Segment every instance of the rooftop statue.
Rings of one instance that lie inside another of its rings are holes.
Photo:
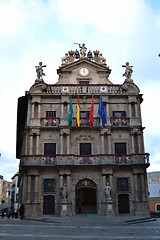
[[[80,57],[79,51],[76,49],[76,52],[75,50],[74,55],[75,59],[79,59]]]
[[[87,57],[89,61],[92,61],[93,59],[93,55],[91,51],[89,50],[88,54],[87,52]]]
[[[100,62],[102,63],[106,63],[106,60],[103,56],[101,52],[99,55]]]
[[[75,51],[71,50],[66,53],[65,53],[64,57],[61,58],[62,65],[70,64],[71,63],[75,61],[83,59],[83,58],[88,60],[91,61],[101,64],[106,65],[106,59],[99,50],[91,51],[90,49],[87,53],[87,49],[84,43],[83,44],[77,43],[73,43],[77,45],[78,45],[80,49],[78,50],[77,48]]]
[[[42,62],[39,62],[39,66],[34,66],[36,67],[37,79],[39,80],[43,80],[43,76],[45,76],[45,73],[43,72],[43,68],[47,66],[45,65],[43,65]]]
[[[68,54],[67,52],[63,58],[61,58],[62,64],[64,63],[68,63],[68,56],[69,58]]]
[[[75,57],[74,54],[75,56],[75,52],[71,50],[69,52],[68,50],[68,54],[67,52],[63,58],[61,58],[62,64],[65,64],[73,62]]]
[[[80,54],[83,59],[86,55],[86,53],[87,47],[86,49],[84,42],[83,44],[77,43],[73,43],[79,45],[80,50]]]
[[[95,62],[99,63],[103,63],[106,64],[106,59],[103,57],[102,52],[101,54],[99,50],[96,50],[92,52],[94,53],[94,58],[93,58]]]
[[[126,62],[126,64],[121,66],[126,68],[124,73],[123,76],[126,76],[126,80],[131,80],[131,78],[133,70],[132,67],[134,66],[129,66],[129,62]]]

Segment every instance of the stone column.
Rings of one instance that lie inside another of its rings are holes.
[[[31,103],[31,118],[34,118],[34,103]]]
[[[65,104],[61,103],[61,118],[65,117],[64,116],[64,105]]]
[[[39,133],[37,136],[36,134],[36,155],[40,154],[39,150],[40,148],[39,149],[40,142],[39,144],[40,137]]]
[[[111,173],[109,176],[109,181],[111,188],[112,190],[113,188],[113,175]]]
[[[38,194],[39,190],[38,192],[39,184],[38,186],[39,181],[37,180],[39,180],[39,176],[37,174],[35,177],[35,202],[38,202]]]
[[[142,200],[143,200],[147,199],[145,197],[145,191],[144,178],[144,174],[141,174],[141,179],[142,193]]]
[[[136,102],[135,104],[135,117],[140,117],[138,114],[138,106]]]
[[[67,154],[71,153],[70,152],[70,136],[71,135],[67,134]]]
[[[28,105],[27,118],[27,126],[30,125],[31,115],[32,111],[32,107],[31,100],[28,100]]]
[[[63,187],[63,175],[60,175],[59,179],[60,177],[60,188]]]
[[[104,154],[104,134],[101,134],[101,153]]]
[[[60,137],[60,154],[63,154],[63,134],[61,132]]]
[[[134,153],[135,153],[134,139],[134,135],[135,134],[131,133],[131,152]]]
[[[127,117],[132,118],[132,114],[130,113],[132,113],[131,108],[131,102],[129,102],[128,107],[129,112],[129,116]]]
[[[108,134],[108,154],[109,154],[113,153],[111,151],[111,134]]]
[[[29,203],[30,202],[31,194],[31,177],[29,174],[27,177],[27,202]]]
[[[26,132],[25,139],[25,150],[24,154],[27,155],[28,153],[28,146],[27,148],[28,144],[28,140],[27,142],[28,139],[27,137],[28,137]]]
[[[134,191],[135,201],[139,200],[138,199],[138,185],[137,178],[137,174],[135,174],[133,175],[134,181],[134,188],[135,190]]]
[[[29,137],[29,154],[32,155],[33,149],[33,134],[30,134]]]
[[[106,112],[108,115],[109,111],[109,103],[110,102],[106,101]],[[110,119],[107,118],[107,122],[111,123],[110,122]]]
[[[102,196],[103,202],[105,200],[104,191],[104,190],[106,186],[106,175],[104,173],[102,176]]]
[[[38,118],[40,118],[41,114],[41,103],[38,103]]]
[[[143,134],[144,133],[140,132],[138,134],[138,142],[139,150],[140,154],[142,152],[144,152],[144,147]]]
[[[68,200],[71,200],[70,192],[71,190],[71,176],[69,175],[67,175],[67,184],[68,196]]]
[[[143,130],[141,133],[141,152],[144,152],[145,150],[144,143]]]

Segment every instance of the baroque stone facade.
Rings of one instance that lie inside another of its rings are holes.
[[[62,59],[62,63],[57,72],[58,76],[58,80],[56,84],[47,84],[43,78],[44,74],[43,67],[47,67],[40,62],[36,67],[37,78],[25,96],[18,98],[17,128],[17,156],[20,160],[19,175],[19,200],[24,204],[25,210],[25,217],[30,217],[46,215],[65,216],[71,216],[78,214],[96,213],[100,215],[108,215],[129,214],[140,215],[149,214],[147,179],[146,170],[149,165],[149,154],[145,153],[141,112],[142,95],[139,89],[131,78],[133,70],[128,62],[121,67],[126,67],[125,73],[122,75],[126,78],[122,84],[114,84],[108,79],[111,71],[107,64],[105,59],[99,50],[91,51],[87,53],[87,49],[84,44],[78,44],[81,50],[68,51]]]

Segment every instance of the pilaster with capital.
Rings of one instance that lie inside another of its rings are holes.
[[[34,118],[34,107],[35,107],[34,103],[31,103],[31,118]]]
[[[37,174],[35,177],[35,202],[38,202],[38,194],[39,190],[38,192],[39,183],[38,185],[39,181],[39,177]]]
[[[134,180],[134,187],[135,191],[134,189],[135,195],[135,201],[139,200],[138,199],[138,186],[137,175],[135,172],[133,176]]]
[[[40,141],[40,134],[37,134],[36,137],[36,153],[37,155],[41,153],[39,151]]]
[[[38,118],[42,117],[41,116],[41,103],[38,103]]]
[[[33,149],[33,133],[30,133],[29,136],[29,155],[32,155]]]
[[[31,192],[31,177],[29,174],[27,177],[27,202],[29,203],[30,202]]]

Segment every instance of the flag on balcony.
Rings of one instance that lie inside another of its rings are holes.
[[[92,100],[90,110],[89,120],[90,122],[90,128],[94,127],[93,126],[94,118],[94,98],[92,95]]]
[[[106,118],[106,114],[103,103],[102,98],[102,96],[100,96],[100,101],[98,110],[98,114],[101,118],[102,120],[102,124],[104,128],[107,122]]]
[[[78,96],[77,108],[76,121],[76,127],[77,129],[80,125],[80,100]]]
[[[68,127],[70,128],[72,124],[73,111],[72,98],[71,96],[70,99],[69,107],[68,118]]]

